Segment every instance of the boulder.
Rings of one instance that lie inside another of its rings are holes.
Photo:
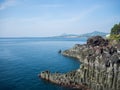
[[[94,36],[90,38],[87,40],[87,45],[94,46],[104,46],[108,45],[108,40],[105,40],[103,37],[99,36]]]

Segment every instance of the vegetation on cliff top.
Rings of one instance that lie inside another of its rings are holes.
[[[110,39],[120,41],[120,23],[118,24],[116,24],[112,27],[110,35]]]

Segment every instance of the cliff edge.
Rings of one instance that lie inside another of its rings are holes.
[[[119,47],[120,45],[113,46],[109,44],[108,40],[106,40],[99,36],[94,36],[96,37],[92,37],[87,40],[87,44],[82,45],[78,44],[77,44],[72,48],[68,50],[63,51],[62,54],[62,55],[74,58],[77,58],[81,63],[80,68],[77,69],[77,70],[66,73],[52,73],[49,71],[47,71],[41,72],[39,76],[43,79],[47,80],[54,83],[64,86],[70,87],[75,89],[90,90],[120,90],[120,47]]]

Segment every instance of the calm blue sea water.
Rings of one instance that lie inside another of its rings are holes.
[[[37,75],[42,71],[47,70],[49,70],[53,72],[57,71],[60,72],[66,72],[77,69],[79,67],[80,63],[76,60],[71,58],[65,57],[59,54],[58,52],[60,49],[63,50],[70,48],[75,44],[78,43],[82,43],[86,42],[84,40],[74,39],[72,40],[68,39],[53,39],[45,38],[47,39],[41,38],[33,39],[31,38],[27,39],[23,38],[19,39],[20,38],[12,39],[7,38],[5,39],[0,39],[0,90],[65,90],[66,88],[47,82],[43,80],[39,79]]]

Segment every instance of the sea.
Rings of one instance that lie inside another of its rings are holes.
[[[65,73],[70,71],[75,70],[80,67],[80,62],[77,60],[73,58],[66,57],[62,55],[59,53],[57,52],[60,50],[64,51],[65,50],[71,48],[76,44],[82,44],[86,42],[86,39],[82,38],[48,38],[50,37],[44,38],[36,38],[32,37],[30,38],[0,38],[0,90],[69,90],[68,88],[57,85],[41,79],[38,76],[38,74],[42,71],[48,70],[54,73],[55,72]]]

